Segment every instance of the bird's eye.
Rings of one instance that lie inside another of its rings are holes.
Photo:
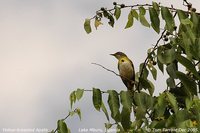
[[[121,60],[121,62],[124,62],[124,60]]]

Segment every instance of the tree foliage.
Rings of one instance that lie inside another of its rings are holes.
[[[103,111],[108,121],[105,124],[105,128],[108,129],[114,126],[116,127],[118,133],[132,131],[136,132],[173,131],[197,132],[200,131],[200,102],[199,98],[200,86],[200,70],[199,66],[200,62],[200,15],[193,6],[193,5],[185,0],[183,0],[185,7],[186,5],[187,10],[183,10],[172,7],[166,7],[153,1],[152,4],[141,4],[131,5],[119,4],[115,2],[113,3],[114,7],[110,9],[104,8],[103,7],[97,11],[95,16],[85,20],[84,27],[85,30],[88,34],[92,32],[91,22],[94,20],[94,25],[96,29],[105,21],[103,19],[108,20],[108,24],[112,27],[114,27],[116,21],[118,21],[121,15],[121,11],[126,9],[130,11],[127,15],[127,22],[125,25],[125,29],[130,28],[134,25],[134,21],[139,21],[143,26],[152,28],[156,33],[160,34],[160,37],[153,47],[149,49],[145,60],[140,64],[140,68],[136,75],[135,92],[123,91],[119,92],[112,90],[103,91],[100,89],[95,88],[91,89],[94,108],[98,111]],[[150,80],[149,72],[155,81],[157,80],[157,73],[160,71],[162,73],[166,72],[168,76],[166,83],[166,90],[158,95],[160,96],[153,96],[155,87],[153,83]],[[78,99],[79,101],[86,90],[82,89],[78,89],[70,94],[71,108]],[[69,132],[67,127],[63,120],[58,120],[58,127],[56,131],[61,132]],[[107,104],[109,108],[107,109],[102,101],[102,95],[106,93],[108,94]],[[159,24],[163,21],[164,25]]]

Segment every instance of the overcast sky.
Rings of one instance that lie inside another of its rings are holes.
[[[145,28],[136,21],[132,29],[124,30],[127,18],[127,10],[122,13],[122,17],[116,24],[115,28],[109,27],[105,22],[96,32],[95,28],[91,34],[86,34],[83,28],[83,23],[85,18],[93,16],[96,10],[102,7],[112,7],[113,1],[107,0],[42,0],[0,0],[0,103],[1,107],[0,112],[0,133],[5,128],[46,128],[50,130],[55,129],[57,120],[65,117],[70,109],[69,100],[69,96],[70,92],[78,88],[91,89],[95,87],[105,90],[110,89],[116,89],[118,92],[126,89],[120,78],[109,72],[97,66],[90,64],[93,62],[99,63],[117,72],[117,60],[108,54],[119,51],[123,51],[131,58],[134,63],[136,71],[138,71],[139,64],[145,60],[147,49],[151,47],[155,43],[159,36],[151,29]],[[75,105],[82,109],[82,122],[76,116],[67,120],[67,124],[73,133],[77,133],[80,128],[103,128],[106,121],[104,114],[95,111],[92,102],[90,93],[85,93],[83,99]],[[159,73],[159,77],[156,83],[156,95],[166,88],[164,77]],[[168,0],[160,0],[163,5],[170,6],[172,4],[176,7],[182,8],[182,1]],[[189,0],[196,6],[198,12],[200,9],[200,0]],[[151,3],[151,1],[139,0],[142,3]],[[136,0],[127,2],[130,4],[138,3]]]

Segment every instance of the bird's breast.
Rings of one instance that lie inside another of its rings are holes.
[[[119,71],[120,75],[129,79],[132,79],[134,71],[134,69],[132,65],[129,61],[123,61],[125,62],[121,62],[119,66]]]

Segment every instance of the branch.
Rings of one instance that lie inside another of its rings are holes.
[[[91,63],[91,64],[99,66],[106,70],[115,74],[115,75],[125,79],[131,82],[131,83],[135,83],[135,81],[128,79],[128,78],[116,73],[116,72],[107,68],[100,64],[96,63]]]
[[[103,91],[100,90],[102,94],[103,93],[107,93],[109,92]],[[84,88],[84,91],[87,91],[92,92],[94,90],[85,90]]]
[[[121,76],[114,71],[107,68],[100,64],[96,63],[91,63],[91,64],[99,66],[106,70],[115,74],[115,75],[120,77]]]
[[[133,5],[127,5],[126,7],[126,4],[123,8],[122,6],[121,9],[131,8],[131,9],[135,7],[142,7],[140,6],[145,7],[151,7],[154,5],[150,4],[137,4]],[[98,13],[103,13],[103,10],[99,9],[101,10],[97,10],[96,12],[96,16],[95,14],[94,16],[89,19],[91,20],[92,19],[96,19],[94,18],[98,17]],[[173,12],[177,12],[177,10],[181,10],[183,9],[174,8],[172,5],[171,7],[165,6],[166,7],[172,11]],[[110,12],[110,13],[115,10],[115,8],[105,9],[104,7],[104,11]],[[186,5],[187,7],[190,3],[185,0],[182,1],[184,2],[188,5]],[[190,12],[187,10],[188,11],[182,10],[186,13],[192,13]],[[196,12],[196,14],[200,15],[200,13]],[[123,4],[117,4],[119,6]],[[160,4],[159,7],[161,8]],[[113,13],[112,14],[113,16]]]

